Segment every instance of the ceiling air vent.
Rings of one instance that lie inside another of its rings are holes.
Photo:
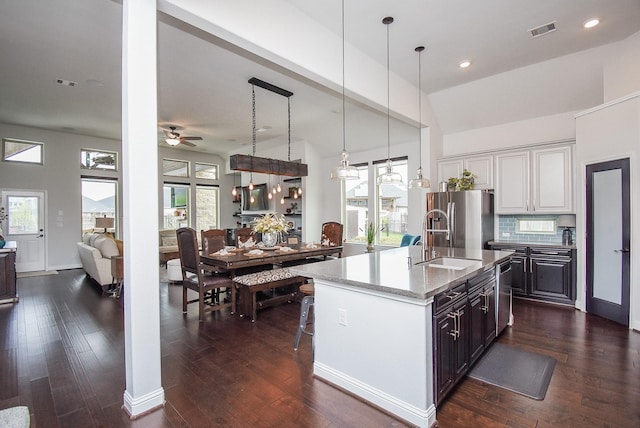
[[[530,30],[529,31],[531,34],[533,38],[534,38],[547,34],[556,30],[556,26],[555,21],[550,23],[549,23]]]
[[[64,86],[73,87],[77,85],[77,82],[72,81],[64,79],[58,78],[55,79],[56,83],[56,84]]]

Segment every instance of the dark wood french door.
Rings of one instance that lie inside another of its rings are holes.
[[[630,163],[628,158],[589,165],[586,167],[587,181],[586,187],[587,195],[586,229],[587,233],[587,311],[627,326],[629,325],[630,287],[630,260],[631,256],[630,239]]]

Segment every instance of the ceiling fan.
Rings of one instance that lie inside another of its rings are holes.
[[[165,142],[171,146],[176,146],[180,144],[190,147],[195,147],[196,145],[187,140],[202,140],[202,137],[196,136],[187,136],[183,137],[178,133],[176,132],[177,126],[169,126],[170,130],[163,130],[166,136]]]

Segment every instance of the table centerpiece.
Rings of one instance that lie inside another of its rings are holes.
[[[279,235],[287,232],[289,228],[287,222],[283,216],[276,213],[267,213],[254,221],[253,230],[262,234],[262,241],[266,247],[274,247],[278,242]]]

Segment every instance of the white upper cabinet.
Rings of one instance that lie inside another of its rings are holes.
[[[438,160],[438,182],[447,181],[451,177],[460,178],[464,168],[476,175],[474,183],[474,189],[494,189],[494,183],[493,179],[494,173],[493,155],[483,155],[479,156],[473,156],[450,159]]]
[[[495,212],[499,214],[521,214],[530,212],[530,189],[530,158],[529,151],[515,152],[496,155],[496,203]]]
[[[438,161],[437,167],[438,171],[438,183],[443,181],[447,182],[450,177],[454,177],[458,178],[462,174],[463,168],[463,159],[452,159],[450,160],[444,160]],[[437,187],[432,184],[432,188],[437,188]]]
[[[497,178],[496,195],[496,214],[556,214],[573,212],[573,147],[566,145],[515,152],[509,152],[496,155],[496,172]]]
[[[463,159],[463,164],[464,168],[476,175],[474,183],[474,189],[494,189],[494,159],[493,155],[484,155],[482,156],[467,157]]]
[[[533,172],[533,208],[535,213],[561,213],[572,212],[573,208],[573,187],[572,146],[564,146],[555,148],[532,150]]]

